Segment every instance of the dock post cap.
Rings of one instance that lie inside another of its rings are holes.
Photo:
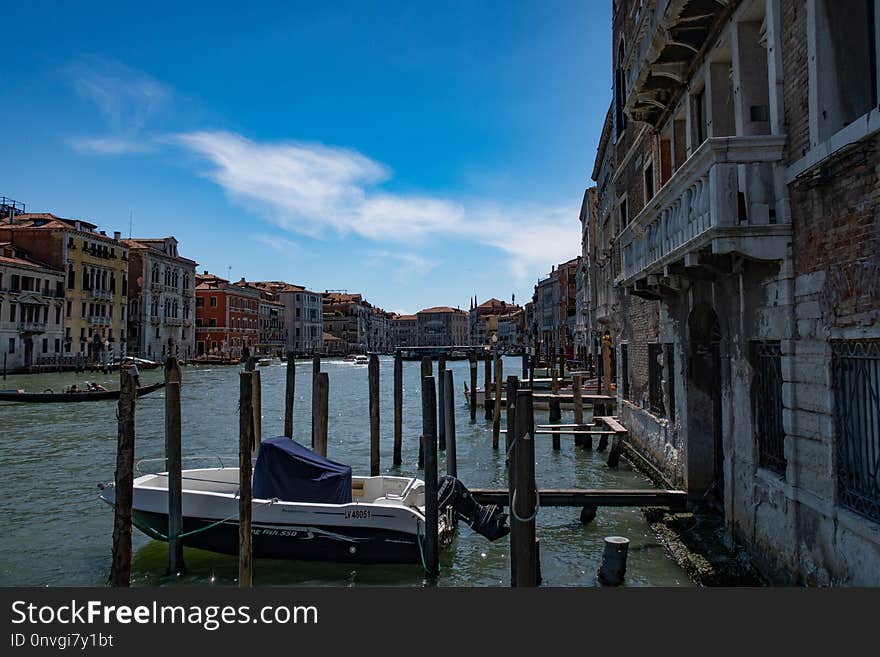
[[[622,545],[629,544],[629,539],[625,537],[619,536],[610,536],[604,538],[605,543],[613,544],[618,545]]]

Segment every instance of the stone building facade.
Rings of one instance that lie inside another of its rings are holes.
[[[96,225],[82,220],[61,218],[49,213],[17,214],[14,219],[0,222],[0,242],[8,242],[25,250],[38,260],[65,272],[64,353],[93,362],[106,362],[127,353],[128,247],[123,243],[119,231],[110,237]]]
[[[64,281],[64,271],[37,260],[25,251],[7,243],[0,243],[0,351],[2,358],[0,365],[5,372],[28,368],[36,365],[60,362],[63,357],[64,315],[65,302]]]
[[[170,354],[187,360],[195,355],[195,279],[197,263],[178,254],[178,240],[170,236],[157,239],[128,239],[123,241],[129,250],[128,344],[128,354],[148,359],[162,359]]]
[[[757,566],[774,582],[819,584],[880,584],[880,322],[880,224],[877,217],[880,127],[874,3],[821,0],[747,0],[713,4],[697,0],[623,0],[614,3],[613,38],[614,97],[592,176],[596,182],[596,249],[588,248],[588,269],[596,282],[595,325],[613,336],[619,418],[629,428],[631,445],[649,459],[672,485],[685,487],[694,502],[708,503],[722,513],[731,536],[747,548]]]
[[[468,337],[468,315],[465,311],[451,307],[441,306],[421,310],[416,314],[419,346],[453,346],[466,344]]]

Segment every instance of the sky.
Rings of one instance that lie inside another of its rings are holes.
[[[205,3],[3,3],[4,24],[15,28],[0,56],[0,149],[0,194],[27,204],[27,210],[81,218],[135,237],[176,236],[181,254],[199,262],[199,268],[235,280],[286,280],[318,291],[347,289],[390,311],[410,313],[435,305],[468,306],[470,297],[529,300],[538,277],[579,253],[579,211],[611,93],[610,0],[522,2],[215,2]]]

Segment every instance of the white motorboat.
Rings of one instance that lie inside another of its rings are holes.
[[[368,365],[369,361],[369,358],[365,355],[357,355],[353,361],[355,365]]]
[[[425,533],[424,482],[418,478],[398,476],[352,477],[351,467],[328,460],[285,436],[262,441],[254,470],[252,520],[254,557],[361,563],[421,563],[421,543]],[[183,545],[226,554],[238,554],[239,467],[214,467],[183,470]],[[133,524],[150,537],[165,541],[168,524],[168,477],[166,472],[138,476],[134,481]],[[454,531],[451,509],[439,517],[440,545],[448,544]],[[115,501],[115,488],[111,483],[102,489],[101,498],[111,506]]]
[[[269,366],[273,363],[271,358],[262,358],[258,360],[258,365],[261,366]]]

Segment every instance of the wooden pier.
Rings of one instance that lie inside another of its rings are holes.
[[[688,493],[678,490],[632,489],[542,489],[538,490],[539,507],[661,507],[676,512],[685,511]],[[470,492],[479,504],[495,504],[506,507],[509,505],[509,491],[505,489],[476,489],[470,488]]]

